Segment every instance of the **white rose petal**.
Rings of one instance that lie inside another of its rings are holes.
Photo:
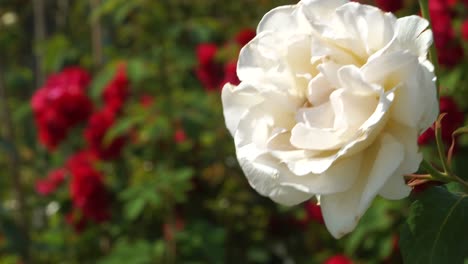
[[[315,196],[320,199],[326,225],[332,235],[338,238],[352,231],[375,197],[379,195],[387,199],[400,199],[409,195],[410,189],[405,183],[403,175],[416,172],[422,159],[417,144],[417,136],[434,122],[438,113],[438,107],[433,66],[427,59],[428,48],[432,43],[432,32],[427,29],[429,22],[415,15],[398,19],[393,14],[383,12],[377,8],[343,0],[302,0],[296,5],[278,7],[267,13],[258,25],[256,37],[240,51],[237,71],[241,84],[237,86],[228,84],[223,88],[222,97],[226,126],[234,138],[237,158],[251,186],[261,194],[283,205],[295,205]]]

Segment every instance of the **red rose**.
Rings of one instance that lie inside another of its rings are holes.
[[[83,166],[92,166],[92,164],[98,160],[97,158],[92,151],[88,150],[81,150],[69,157],[66,163],[66,167],[72,172],[75,168],[79,168]]]
[[[60,142],[64,140],[68,132],[68,123],[65,117],[58,112],[53,109],[46,109],[40,116],[36,118],[36,124],[38,127],[39,137],[39,141],[51,151],[57,147]]]
[[[84,131],[84,135],[90,149],[94,154],[101,159],[106,160],[117,158],[120,154],[121,150],[126,142],[126,138],[122,136],[112,140],[112,142],[105,142],[105,137],[110,128],[114,125],[116,116],[116,114],[112,108],[105,108],[100,111],[93,113],[88,122],[87,126]]]
[[[119,112],[122,108],[122,107],[129,95],[129,81],[127,76],[125,64],[120,64],[117,68],[117,72],[113,79],[109,82],[103,91],[102,97],[105,103],[105,107],[111,109],[115,112]]]
[[[86,219],[78,212],[77,213],[75,209],[74,211],[71,212],[67,214],[66,213],[65,220],[68,224],[73,226],[73,228],[76,233],[80,233],[86,229],[87,223]]]
[[[36,191],[40,194],[46,196],[52,193],[64,182],[66,173],[66,170],[62,168],[58,169],[56,169],[49,172],[48,176],[44,179],[40,179],[36,181]]]
[[[223,79],[223,69],[220,63],[216,62],[215,58],[217,51],[216,45],[209,43],[200,44],[197,48],[197,53],[198,63],[195,73],[198,79],[206,89],[210,91],[215,90],[221,89],[221,83]]]
[[[199,45],[198,45],[196,49],[196,53],[199,65],[204,65],[211,64],[215,59],[216,54],[218,49],[216,45],[212,43],[203,43]]]
[[[110,216],[109,205],[109,198],[107,190],[103,182],[103,177],[101,173],[95,169],[91,163],[86,160],[77,161],[78,157],[74,157],[73,166],[70,167],[70,171],[72,176],[70,184],[70,193],[73,206],[81,211],[82,215],[87,219],[89,219],[99,223],[108,220]]]
[[[458,107],[453,99],[450,97],[445,96],[440,98],[440,113],[447,113],[441,122],[442,134],[442,140],[446,143],[444,144],[450,145],[452,140],[452,133],[462,125],[464,120],[464,115]],[[435,125],[434,125],[428,129],[419,137],[418,142],[421,145],[427,144],[434,140],[435,140]]]
[[[324,262],[324,264],[350,264],[354,263],[350,259],[343,255],[336,255],[331,257]]]
[[[305,207],[306,212],[307,216],[306,218],[308,222],[313,221],[317,222],[318,223],[323,224],[325,223],[323,217],[320,206],[314,202],[307,202],[304,207]]]
[[[395,12],[403,8],[404,3],[403,0],[375,0],[376,5],[381,9],[387,12]]]
[[[465,41],[468,41],[468,19],[464,21],[462,25],[462,36]]]
[[[464,55],[463,49],[456,37],[452,24],[453,12],[452,12],[450,3],[445,0],[429,0],[429,9],[434,37],[435,45],[438,51],[438,61],[440,65],[450,68],[460,63]]]
[[[253,39],[256,35],[256,34],[255,30],[249,29],[242,29],[235,37],[235,41],[242,47],[244,46]]]
[[[86,96],[86,89],[90,81],[89,73],[77,67],[72,67],[50,76],[46,81],[44,86],[38,89],[31,98],[31,104],[34,115],[36,125],[39,131],[39,141],[51,151],[55,149],[59,143],[66,138],[69,129],[73,126],[87,119],[93,108],[91,100]]]
[[[240,82],[239,78],[238,78],[236,70],[237,70],[237,62],[230,62],[226,64],[224,70],[224,79],[221,86],[222,86],[227,83],[230,83],[234,85],[238,85]]]

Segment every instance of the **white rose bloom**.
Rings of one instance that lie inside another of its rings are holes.
[[[418,135],[434,122],[438,114],[438,104],[433,66],[427,59],[427,52],[432,42],[432,32],[427,29],[429,23],[416,15],[397,19],[392,13],[385,13],[375,7],[344,0],[302,0],[297,5],[283,6],[273,9],[264,16],[257,29],[257,36],[240,51],[237,72],[241,83],[237,87],[227,83],[221,92],[226,124],[235,141],[237,158],[251,186],[261,194],[283,205],[295,205],[316,196],[320,201],[326,226],[334,237],[339,238],[353,230],[360,218],[377,195],[390,199],[400,199],[409,195],[410,189],[405,183],[403,175],[416,172],[422,160],[417,144]]]

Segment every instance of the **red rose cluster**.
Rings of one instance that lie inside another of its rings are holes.
[[[73,206],[75,211],[73,224],[77,230],[78,228],[89,220],[99,223],[108,220],[110,216],[109,205],[109,196],[103,180],[103,175],[97,170],[95,168],[93,164],[96,160],[92,153],[85,151],[77,153],[68,159],[67,166],[72,176],[69,188]],[[76,219],[77,214],[76,210],[79,210],[81,218]]]
[[[126,72],[126,68],[124,64],[120,64],[116,74],[103,91],[102,97],[105,105],[99,110],[93,113],[90,117],[84,132],[84,135],[89,148],[93,154],[103,160],[111,160],[118,157],[126,141],[126,137],[122,136],[115,139],[111,142],[105,142],[105,136],[109,130],[114,124],[122,109],[124,103],[129,95],[129,81]]]
[[[32,98],[31,103],[36,125],[38,128],[38,134],[39,140],[48,150],[53,151],[66,137],[70,129],[75,125],[87,119],[91,113],[93,108],[92,102],[86,94],[87,88],[90,82],[90,75],[83,69],[76,67],[71,67],[49,77],[43,87],[38,89]]]
[[[110,196],[104,183],[104,175],[93,166],[96,162],[114,159],[118,157],[126,141],[126,137],[122,136],[114,139],[110,142],[105,142],[105,136],[116,120],[121,114],[123,106],[129,95],[129,83],[125,65],[121,64],[112,80],[105,87],[102,94],[103,104],[102,108],[93,112],[93,103],[86,93],[86,89],[91,79],[89,74],[83,69],[76,67],[67,68],[60,72],[49,77],[45,85],[36,91],[32,98],[31,102],[36,122],[39,132],[39,140],[52,152],[65,138],[71,128],[81,122],[85,122],[84,136],[86,143],[84,150],[80,151],[69,157],[65,167],[50,172],[46,178],[37,180],[36,185],[36,191],[42,195],[48,195],[54,192],[64,181],[67,174],[71,175],[69,189],[73,207],[72,212],[65,218],[78,232],[84,229],[89,221],[100,223],[110,218]]]
[[[105,104],[105,108],[107,108],[111,111],[116,113],[120,112],[125,102],[129,95],[129,82],[126,71],[126,64],[120,64],[117,69],[117,73],[114,77],[105,88],[102,95],[102,98]]]
[[[445,117],[441,121],[442,134],[442,138],[445,144],[450,145],[452,140],[452,133],[462,125],[464,121],[464,114],[459,108],[453,99],[449,97],[444,96],[440,98],[440,113],[446,113]],[[427,144],[435,140],[435,125],[426,130],[418,139],[418,143],[421,145]]]
[[[461,0],[429,0],[429,10],[432,23],[432,28],[434,35],[435,45],[437,49],[438,53],[439,64],[448,68],[450,68],[461,62],[464,54],[462,44],[458,35],[459,35],[454,28],[453,20],[464,19],[456,10],[461,10],[456,8],[459,4],[464,6],[464,8],[468,8],[468,0],[459,1]],[[468,22],[465,22],[462,27],[461,35],[468,41]]]
[[[221,59],[217,57],[222,53],[220,48],[216,44],[210,43],[203,43],[197,46],[196,53],[198,64],[195,73],[197,77],[207,91],[220,90],[226,82],[236,85],[240,83],[236,71],[237,65],[237,61],[228,61],[227,63],[223,63]],[[224,46],[226,49],[230,48],[232,44],[236,45],[238,50],[239,49],[244,46],[255,37],[255,31],[250,29],[244,29],[235,36],[233,41]]]
[[[36,181],[36,191],[40,194],[46,196],[54,192],[65,180],[66,175],[67,173],[66,169],[62,168],[61,168],[50,171],[48,175],[45,179],[40,179]]]

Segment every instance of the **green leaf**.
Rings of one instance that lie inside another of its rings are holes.
[[[152,75],[148,65],[147,64],[143,59],[133,59],[128,62],[127,67],[128,75],[132,83],[137,83]]]
[[[112,126],[106,134],[104,138],[104,144],[106,145],[110,144],[113,140],[122,135],[126,134],[133,126],[138,124],[143,121],[144,121],[144,117],[142,116],[134,116],[132,117],[124,118],[119,120],[116,124]]]
[[[131,221],[132,221],[139,217],[145,206],[146,201],[145,200],[141,198],[136,198],[138,199],[135,199],[126,204],[125,209],[125,214],[127,219]]]
[[[411,205],[409,217],[401,232],[400,245],[403,258],[405,263],[412,264],[425,263],[423,264],[452,263],[454,264],[463,263],[468,256],[468,227],[467,223],[468,211],[468,195],[459,195],[453,194],[441,187],[436,187],[427,190]]]
[[[46,41],[40,43],[36,48],[36,52],[43,55],[43,66],[46,72],[55,72],[60,70],[66,63],[71,61],[75,61],[78,56],[78,52],[70,41],[66,36],[61,34],[57,34],[50,38]]]
[[[152,246],[149,242],[143,240],[131,241],[124,240],[120,240],[113,249],[111,253],[107,256],[99,260],[97,263],[102,264],[118,264],[131,263],[138,264],[155,263],[154,254]]]
[[[16,109],[14,109],[13,116],[13,120],[16,122],[18,122],[25,119],[25,117],[33,115],[32,114],[32,109],[30,104],[26,103],[24,104],[18,105]]]
[[[90,96],[95,100],[99,99],[108,82],[114,77],[116,71],[116,67],[115,64],[110,64],[106,66],[106,67],[99,71],[99,72],[93,79],[90,86]]]

